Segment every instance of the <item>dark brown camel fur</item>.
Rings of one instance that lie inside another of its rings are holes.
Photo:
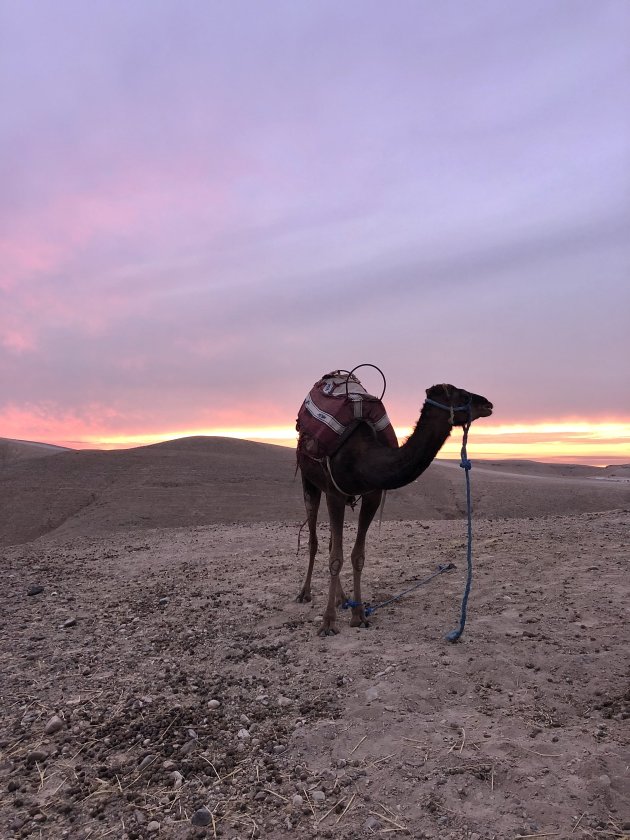
[[[353,601],[351,626],[369,627],[361,597],[361,575],[365,559],[365,543],[368,530],[381,502],[383,491],[399,488],[412,482],[429,466],[451,433],[453,426],[462,426],[480,417],[490,416],[493,406],[486,398],[442,383],[426,390],[427,397],[414,431],[401,448],[390,448],[377,441],[374,431],[367,423],[360,423],[347,439],[328,461],[313,458],[306,453],[303,440],[299,442],[297,458],[302,480],[309,532],[309,562],[305,582],[297,598],[299,602],[311,601],[311,580],[318,543],[316,528],[321,496],[325,492],[330,522],[329,570],[330,578],[328,601],[318,635],[338,634],[336,608],[346,600],[339,580],[343,562],[343,530],[346,505],[360,495],[361,500],[357,537],[351,553],[353,572]]]

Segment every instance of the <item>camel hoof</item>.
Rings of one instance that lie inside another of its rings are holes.
[[[350,626],[353,627],[368,628],[371,626],[369,621],[366,619],[356,619],[352,618],[350,622]]]
[[[325,626],[327,625],[322,625],[319,629],[317,635],[322,637],[329,636],[338,635],[339,631],[335,625]]]
[[[309,602],[313,599],[310,593],[306,593],[303,591],[301,591],[296,598],[296,602],[301,603]]]

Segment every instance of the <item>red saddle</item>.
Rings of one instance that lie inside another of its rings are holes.
[[[371,426],[380,442],[392,448],[398,448],[398,441],[382,401],[377,397],[368,393],[356,376],[345,371],[334,371],[325,375],[313,386],[299,410],[296,427],[300,435],[297,447],[312,457],[319,458],[333,455],[360,422],[366,422]]]

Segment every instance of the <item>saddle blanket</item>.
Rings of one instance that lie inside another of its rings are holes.
[[[299,410],[296,427],[300,435],[297,447],[312,457],[319,458],[333,455],[360,422],[367,422],[373,429],[378,440],[385,445],[394,448],[398,447],[397,437],[381,400],[367,392],[356,376],[350,375],[345,371],[334,371],[325,375],[313,386]]]

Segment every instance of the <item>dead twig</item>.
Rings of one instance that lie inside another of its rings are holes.
[[[396,830],[403,831],[407,831],[408,829],[393,820],[378,812],[370,811],[369,813],[377,818],[382,819],[391,824],[395,826]]]
[[[314,818],[316,819],[316,815],[311,800],[305,787],[303,787],[303,791],[305,795],[306,799],[307,802],[310,808]]]
[[[367,736],[366,734],[356,745],[350,752],[349,755],[352,755],[358,748],[365,740],[366,740]]]
[[[348,803],[343,811],[339,816],[335,822],[335,825],[338,824],[348,811],[352,805],[356,797],[356,793],[353,793],[353,794]]]
[[[579,818],[575,824],[571,832],[571,834],[575,833],[575,832],[579,826],[586,812],[584,812]]]
[[[286,802],[290,801],[285,797],[269,789],[262,789],[266,792]]]
[[[322,823],[339,805],[345,801],[344,799],[341,799],[326,812],[318,821],[318,825]]]

